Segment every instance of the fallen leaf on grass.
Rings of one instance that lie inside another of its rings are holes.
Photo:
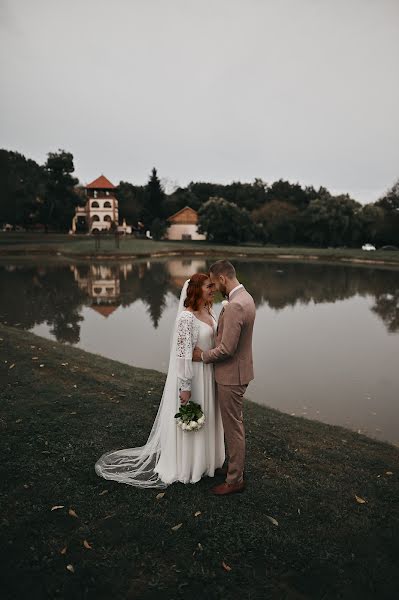
[[[223,561],[222,562],[222,566],[225,571],[228,572],[232,570],[232,568]]]
[[[76,572],[75,571],[74,568],[72,564],[68,564],[66,567],[66,569],[70,571],[72,573]]]
[[[198,543],[198,549],[201,551],[203,551],[203,547],[201,543]]]
[[[166,492],[163,492],[158,494],[157,493],[156,500],[159,500],[163,498],[164,497]]]
[[[39,360],[39,357],[35,357],[37,356],[33,357],[32,356],[32,360]]]
[[[46,365],[43,364],[40,364],[39,367],[42,368]]]
[[[69,515],[73,517],[78,518],[78,516],[74,510],[73,509],[69,509],[68,512]]]
[[[60,552],[60,554],[65,555],[67,551],[67,546],[65,546]]]
[[[107,514],[104,518],[104,520],[114,517],[116,513],[114,512],[115,513]]]
[[[92,546],[86,541],[88,540],[84,540],[83,542],[83,546],[87,549],[92,549]]]
[[[177,531],[183,524],[184,523],[180,523],[171,528],[173,532],[174,531]]]
[[[10,365],[9,370],[10,370],[15,367],[15,363],[14,363]]]
[[[64,505],[55,505],[57,506],[53,506],[51,509],[51,511],[54,511],[55,510],[64,508]]]
[[[105,490],[104,490],[98,494],[100,495],[98,496],[101,496],[109,492],[108,491],[106,488]]]
[[[365,501],[364,499],[360,497],[355,494],[355,498],[356,500],[359,504],[363,504],[366,503],[366,499]]]
[[[194,517],[197,517],[202,514],[201,511],[198,511],[194,513]]]
[[[61,363],[62,366],[68,366],[68,363]]]
[[[266,516],[271,522],[272,523],[277,526],[278,526],[278,521],[272,517],[267,515]]]
[[[393,475],[393,472],[392,471],[388,471],[384,473],[387,475]]]

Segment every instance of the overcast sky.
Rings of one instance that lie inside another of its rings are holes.
[[[0,0],[0,50],[1,72],[0,119],[0,147],[18,151],[43,164],[47,153],[62,148],[74,154],[76,174],[84,184],[103,173],[116,184],[121,180],[144,184],[153,165],[161,177],[181,185],[200,180],[226,183],[234,180],[250,181],[259,176],[268,182],[283,178],[303,184],[324,185],[335,193],[347,192],[361,202],[375,201],[399,176],[399,0]]]

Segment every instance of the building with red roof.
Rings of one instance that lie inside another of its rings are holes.
[[[103,175],[93,181],[85,186],[85,190],[87,201],[85,206],[76,208],[72,223],[72,233],[80,232],[97,233],[103,231],[109,231],[114,225],[115,229],[118,227],[119,221],[118,201],[115,194],[116,187]]]

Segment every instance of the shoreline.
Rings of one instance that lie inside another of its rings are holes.
[[[220,257],[228,254],[229,258],[242,258],[258,260],[285,262],[302,262],[351,265],[358,266],[367,266],[399,269],[399,260],[389,260],[353,257],[349,256],[338,256],[334,253],[322,255],[318,254],[285,253],[259,252],[246,251],[240,248],[235,251],[229,247],[228,251],[215,247],[202,250],[196,250],[192,248],[182,248],[178,250],[160,250],[156,252],[136,253],[120,253],[104,252],[88,253],[68,252],[55,250],[53,251],[33,249],[20,250],[12,252],[0,250],[0,262],[22,259],[27,260],[41,257],[59,261],[64,260],[77,262],[82,261],[123,261],[152,260],[160,258],[171,258],[188,257],[192,258],[203,257]]]
[[[393,598],[399,584],[399,448],[337,425],[330,425],[246,401],[244,407],[247,447],[245,493],[221,500],[208,493],[216,479],[205,478],[195,485],[172,484],[159,499],[157,489],[142,490],[97,477],[93,464],[104,451],[141,445],[146,440],[160,401],[165,375],[155,371],[138,368],[0,324],[0,382],[2,475],[0,545],[4,575],[2,589],[7,598],[57,597],[69,600],[92,597],[101,600],[152,599],[158,597],[219,599],[223,597],[242,598],[251,590],[252,598],[275,597],[310,599],[345,597]]]

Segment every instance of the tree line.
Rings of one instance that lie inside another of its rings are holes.
[[[205,233],[209,241],[235,244],[249,242],[280,245],[339,246],[357,247],[365,242],[381,245],[399,245],[399,180],[379,199],[364,206],[346,194],[333,196],[325,187],[304,186],[282,180],[268,183],[258,178],[250,183],[234,182],[226,185],[206,182],[191,182],[185,187],[178,187],[167,195],[154,167],[146,185],[138,186],[122,180],[116,191],[119,207],[119,218],[134,226],[140,224],[151,232],[155,239],[161,239],[167,227],[167,218],[187,205],[199,212],[199,232]],[[74,176],[73,154],[62,150],[48,154],[45,164],[41,165],[21,154],[3,149],[0,153],[0,224],[8,224],[28,229],[43,228],[47,231],[69,231],[76,207],[86,203],[84,188]]]

